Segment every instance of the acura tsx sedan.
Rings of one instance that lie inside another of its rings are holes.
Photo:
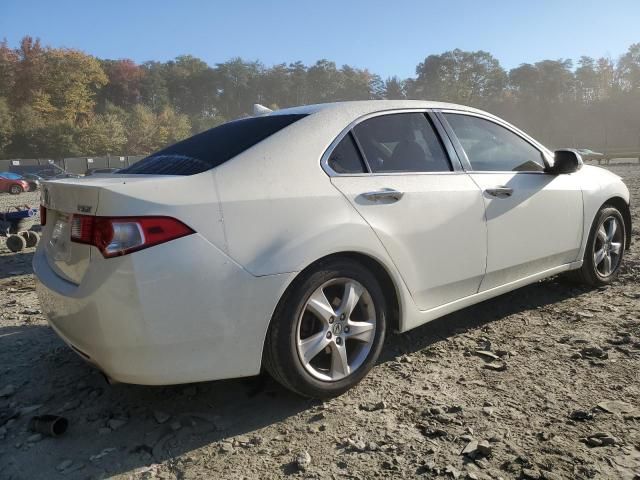
[[[113,175],[44,182],[42,193],[43,238],[33,260],[39,298],[52,327],[69,346],[115,381],[148,385],[171,384],[256,375],[264,368],[285,387],[308,397],[335,397],[360,381],[375,364],[388,331],[403,332],[464,307],[562,272],[595,287],[615,280],[631,236],[629,192],[619,177],[605,170],[584,164],[576,150],[559,150],[554,153],[514,126],[484,111],[452,104],[415,101],[362,101],[296,107],[229,122],[168,147]]]

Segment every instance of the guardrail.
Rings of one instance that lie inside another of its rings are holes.
[[[597,161],[598,165],[610,165],[613,160],[621,160],[614,163],[626,163],[635,164],[640,163],[640,151],[634,150],[611,150],[609,151],[604,151],[602,156],[587,156],[586,160]]]

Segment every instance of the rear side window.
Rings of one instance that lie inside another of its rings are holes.
[[[348,133],[333,150],[328,162],[329,167],[337,173],[343,174],[356,173],[365,173],[365,168],[361,156],[356,146],[351,133]]]
[[[216,167],[222,164],[277,132],[306,116],[301,114],[290,114],[286,115],[272,115],[242,119],[227,123],[201,133],[170,146],[145,158],[138,162],[117,172],[127,174],[154,174],[177,175],[193,175]]]
[[[402,113],[385,115],[372,118],[361,123],[354,127],[354,133],[363,150],[368,163],[374,173],[397,172],[434,172],[451,171],[451,166],[444,149],[428,118],[422,113]]]

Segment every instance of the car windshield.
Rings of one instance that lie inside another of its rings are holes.
[[[270,136],[304,117],[302,114],[285,114],[248,118],[229,122],[201,133],[161,150],[118,172],[124,174],[153,174],[176,175],[193,175],[213,168],[227,161]]]

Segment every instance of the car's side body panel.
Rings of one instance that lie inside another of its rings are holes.
[[[116,381],[141,384],[173,384],[254,375],[260,371],[264,335],[278,300],[294,275],[286,274],[255,277],[247,272],[198,233],[130,255],[108,259],[94,258],[80,286],[63,280],[51,269],[42,248],[36,252],[33,263],[41,305],[51,325],[62,338],[89,361],[94,363]],[[175,251],[191,253],[187,255],[176,255]]]
[[[485,204],[488,239],[487,270],[479,291],[488,290],[576,260],[582,237],[582,194],[579,183],[570,175],[552,175],[543,173],[503,172],[470,172],[470,176],[482,190]],[[511,196],[495,197],[486,192],[498,186],[505,186],[512,189]]]
[[[587,243],[590,230],[597,213],[604,203],[615,197],[622,198],[628,206],[630,199],[629,190],[623,182],[620,177],[605,169],[594,166],[585,165],[583,168],[570,176],[575,176],[575,180],[580,184],[583,194],[584,207],[583,218],[583,236],[578,258],[583,258]]]

